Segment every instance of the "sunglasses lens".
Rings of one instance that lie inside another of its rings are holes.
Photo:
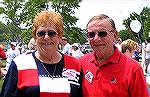
[[[56,36],[57,33],[53,31],[49,31],[48,34],[48,36],[52,37]]]
[[[46,32],[44,31],[39,31],[37,34],[38,37],[42,37],[46,35]],[[57,33],[53,31],[49,31],[48,34],[49,37],[53,37],[56,36]]]
[[[89,32],[88,35],[89,38],[91,38],[95,37],[95,32]]]
[[[107,36],[107,32],[98,32],[98,36],[101,37],[106,37]]]
[[[40,36],[45,36],[46,34],[45,33],[47,32],[41,31],[37,33],[37,36],[42,37]]]

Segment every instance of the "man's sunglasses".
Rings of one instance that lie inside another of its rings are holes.
[[[40,37],[42,37],[46,35],[46,34],[50,37],[55,37],[57,33],[54,31],[48,31],[47,33],[44,31],[39,31],[38,33],[37,31],[37,36]]]
[[[106,37],[107,36],[107,32],[103,31],[99,32],[98,31],[98,36],[101,37]],[[88,38],[91,38],[95,37],[96,33],[97,32],[88,32],[87,34]]]

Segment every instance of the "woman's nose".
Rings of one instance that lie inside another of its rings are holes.
[[[47,33],[46,33],[44,37],[44,39],[50,38],[49,37]]]

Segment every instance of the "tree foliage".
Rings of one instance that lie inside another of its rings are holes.
[[[53,0],[52,4],[52,8],[56,10],[55,11],[60,13],[63,17],[64,21],[65,31],[64,36],[69,39],[71,43],[77,42],[81,43],[86,40],[84,34],[82,33],[82,29],[81,29],[77,27],[75,27],[76,23],[78,20],[79,19],[75,17],[75,13],[74,9],[78,9],[80,7],[79,4],[80,1],[76,0],[65,0],[62,2],[57,1],[59,0]]]
[[[5,6],[0,8],[0,13],[1,13],[5,14],[5,18],[7,22],[7,29],[6,31],[8,32],[5,32],[6,41],[15,39],[18,40],[20,39],[18,35],[20,34],[20,29],[19,27],[20,23],[21,23],[19,14],[18,14],[19,12],[22,7],[21,1],[22,2],[24,1],[22,0],[4,0],[3,3]],[[11,37],[8,36],[12,35],[11,36]]]
[[[80,42],[85,41],[85,37],[82,33],[82,29],[75,27],[76,23],[78,19],[74,16],[75,14],[74,9],[80,7],[79,4],[82,0],[78,1],[80,0],[29,0],[26,2],[23,1],[25,0],[3,0],[4,7],[0,7],[0,14],[2,14],[2,13],[6,15],[6,18],[5,16],[7,23],[6,27],[8,32],[4,31],[6,39],[8,40],[12,39],[20,41],[23,41],[27,43],[29,42],[29,40],[32,36],[31,37],[32,29],[31,31],[32,25],[32,21],[36,14],[42,10],[48,10],[49,8],[49,7],[56,11],[57,12],[59,12],[62,16],[64,20],[64,24],[65,30],[64,36],[65,36],[69,39],[71,43],[76,42]],[[23,28],[19,25],[24,24],[25,26]],[[77,32],[80,36],[76,35]]]
[[[120,32],[119,34],[123,40],[124,39],[129,38],[134,40],[138,42],[139,42],[143,41],[149,37],[148,34],[149,36],[150,29],[149,24],[150,26],[150,8],[146,7],[144,7],[142,11],[139,15],[137,13],[133,12],[129,15],[131,16],[127,18],[128,19],[123,20],[123,25],[125,25],[126,29],[121,31]],[[139,34],[136,33],[131,30],[130,25],[130,23],[134,20],[139,20],[141,22],[142,26],[140,32],[139,30]]]

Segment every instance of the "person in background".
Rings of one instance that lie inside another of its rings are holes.
[[[121,44],[121,49],[122,53],[123,53],[128,56],[132,58],[133,55],[135,50],[137,49],[137,42],[134,41],[130,39],[126,39],[128,40],[124,40]]]
[[[145,51],[145,63],[146,67],[145,71],[147,74],[147,69],[150,63],[150,37],[149,39],[148,37],[146,46]]]
[[[5,60],[6,60],[6,54],[0,46],[0,79],[5,73],[5,69],[3,68],[2,61]]]
[[[149,38],[147,39],[146,40],[146,44],[144,49],[145,55],[145,69],[144,67],[146,74],[145,73],[146,76],[146,80],[148,87],[149,93],[150,95],[150,38]]]
[[[36,50],[36,46],[35,39],[33,38],[31,38],[28,44],[28,49],[32,51]]]
[[[6,54],[2,48],[0,46],[0,58],[3,60],[7,59],[6,58]]]
[[[142,56],[141,65],[142,66],[144,73],[145,76],[146,74],[146,70],[145,72],[146,67],[145,62],[146,58],[145,60],[146,53],[145,50],[147,42],[145,39],[144,42],[143,42],[141,47],[142,51],[141,58]]]
[[[72,56],[78,58],[79,58],[84,55],[81,51],[80,52],[79,45],[77,43],[73,43],[72,48]]]
[[[33,52],[29,54],[23,54],[16,57],[12,62],[9,69],[4,82],[0,96],[1,97],[79,97],[80,93],[78,93],[80,89],[80,72],[81,68],[80,63],[78,59],[61,53],[58,50],[58,45],[60,42],[64,32],[63,20],[59,13],[58,13],[51,11],[46,10],[41,12],[36,15],[33,21],[32,35],[35,40],[36,46],[36,51]]]
[[[137,48],[136,50],[135,50],[132,58],[139,62],[140,60],[140,51],[138,47]]]
[[[119,51],[121,51],[121,47],[122,39],[121,38],[117,38],[117,42],[116,40],[117,43],[114,45],[117,47]]]
[[[118,37],[118,33],[116,29],[114,21],[109,17],[107,15],[102,14],[95,16],[90,19],[86,27],[87,32],[88,40],[94,53],[90,53],[86,54],[78,59],[80,60],[83,71],[82,87],[83,97],[149,97],[147,87],[142,68],[138,62],[128,57],[124,54],[120,52],[114,43],[116,40],[117,35]]]
[[[4,80],[6,73],[7,75],[7,72],[11,64],[12,60],[20,54],[20,52],[16,47],[16,43],[15,42],[11,42],[10,45],[10,49],[7,50],[6,55],[6,66],[3,68],[1,68],[1,75],[3,78]]]
[[[62,41],[59,43],[62,44],[63,48],[62,53],[65,54],[72,55],[72,50],[71,46],[68,42],[67,38],[63,37],[62,36]]]
[[[6,53],[6,65],[5,69],[8,71],[9,68],[13,59],[19,55],[20,55],[20,51],[16,48],[16,43],[15,42],[11,42],[10,45],[10,49],[8,49],[8,51]]]
[[[35,39],[33,38],[31,38],[28,44],[28,48],[27,46],[28,50],[24,53],[26,54],[33,53],[31,52],[36,51],[37,47],[36,46]]]

